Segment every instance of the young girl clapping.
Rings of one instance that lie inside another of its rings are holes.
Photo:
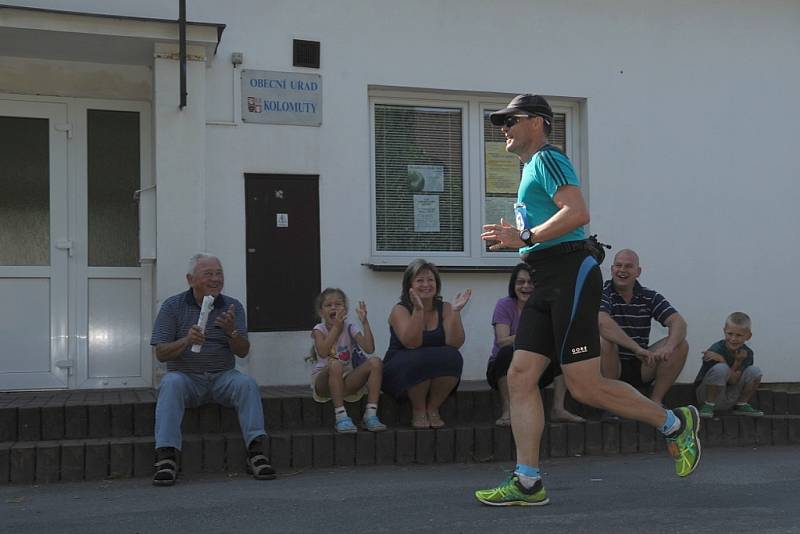
[[[327,288],[318,296],[315,307],[321,322],[314,327],[311,334],[314,342],[311,358],[314,363],[311,378],[311,385],[314,399],[319,402],[326,402],[332,399],[335,413],[335,430],[340,433],[357,432],[357,428],[346,412],[343,401],[354,402],[359,400],[367,389],[368,400],[362,420],[363,428],[373,432],[382,431],[387,428],[377,417],[377,407],[380,394],[383,368],[381,359],[376,357],[365,358],[359,352],[372,353],[374,349],[374,340],[367,318],[367,309],[364,302],[360,301],[356,310],[361,329],[347,318],[347,297],[341,289]]]

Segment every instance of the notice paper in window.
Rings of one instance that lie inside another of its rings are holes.
[[[510,225],[515,225],[515,215],[513,207],[515,202],[515,198],[503,197],[487,197],[485,200],[485,224],[498,224],[503,217]]]
[[[517,194],[521,175],[520,166],[520,162],[516,155],[510,153],[505,150],[505,142],[485,142],[486,194]]]
[[[440,224],[439,199],[438,195],[414,195],[414,226],[415,232],[440,232]]]

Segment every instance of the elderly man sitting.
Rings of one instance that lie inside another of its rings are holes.
[[[155,428],[156,462],[153,483],[160,486],[174,485],[177,474],[176,452],[182,448],[181,423],[185,407],[194,407],[211,401],[236,408],[248,455],[247,462],[248,471],[257,479],[275,479],[275,472],[263,452],[266,438],[260,392],[254,379],[234,369],[234,356],[245,357],[250,349],[243,306],[238,300],[222,294],[224,275],[221,263],[217,257],[206,254],[196,254],[191,258],[186,278],[190,289],[164,300],[154,325],[150,344],[156,347],[156,359],[167,364],[168,371],[162,379],[156,407]],[[204,297],[211,295],[214,299],[205,330],[197,326]],[[201,346],[199,352],[192,352],[193,345]]]

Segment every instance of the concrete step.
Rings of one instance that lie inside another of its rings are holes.
[[[21,442],[142,437],[153,437],[156,391],[151,388],[107,391],[72,391],[0,393],[0,442]],[[267,432],[307,429],[332,428],[334,419],[332,405],[314,402],[306,386],[262,387],[262,398]],[[492,424],[500,413],[500,397],[482,381],[465,381],[441,408],[442,417],[450,425]],[[233,409],[209,404],[186,411],[182,427],[184,434],[219,434],[239,431],[238,419]],[[800,415],[800,392],[775,391],[766,388],[759,390],[756,403],[765,413],[780,415],[787,414]],[[379,405],[379,415],[383,422],[391,427],[409,424],[411,412],[408,401],[399,403],[387,395],[382,395]],[[690,384],[678,384],[671,389],[665,403],[670,407],[694,403],[694,391]],[[589,419],[599,419],[600,411],[577,403],[568,396],[566,408]],[[355,422],[360,419],[366,400],[346,405]],[[552,404],[552,389],[545,391],[545,410]]]
[[[399,427],[379,433],[336,434],[331,429],[305,429],[271,432],[267,451],[279,473],[284,475],[308,469],[383,464],[416,464],[512,461],[514,456],[513,438],[510,429],[485,424],[461,425],[434,430],[417,430]],[[152,436],[142,437],[129,436],[121,438],[0,442],[0,484],[25,484],[153,476],[154,442]],[[541,458],[589,455],[604,455],[659,452],[664,450],[664,438],[651,427],[632,421],[590,421],[586,423],[551,423],[546,425],[541,446]],[[800,444],[800,415],[783,414],[756,418],[728,415],[701,422],[701,437],[703,448]],[[180,461],[181,473],[224,472],[245,476],[245,448],[240,432],[185,434]]]

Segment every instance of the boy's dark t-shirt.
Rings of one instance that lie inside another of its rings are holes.
[[[722,355],[725,359],[728,366],[732,366],[735,361],[735,355],[728,350],[723,339],[711,345],[707,350]],[[710,369],[719,362],[713,361],[703,361],[701,368],[694,382],[695,385],[699,384]],[[754,364],[754,352],[745,344],[741,347],[746,351],[747,355],[740,369],[741,371]]]

